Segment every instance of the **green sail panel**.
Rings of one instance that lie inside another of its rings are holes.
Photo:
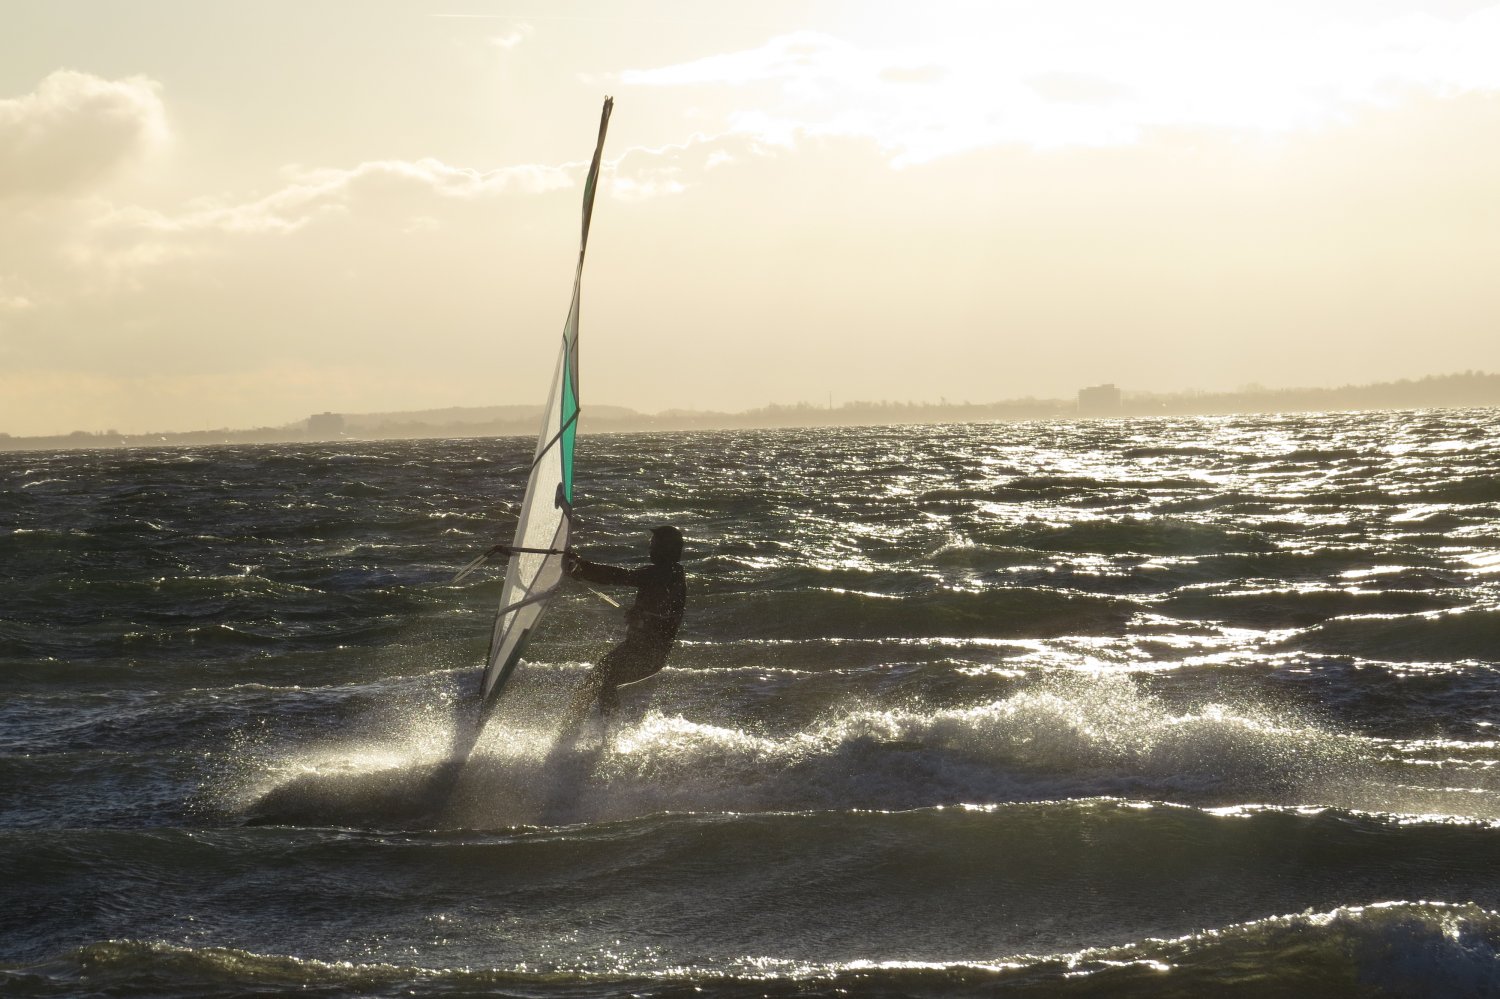
[[[561,551],[568,547],[575,524],[573,512],[575,436],[580,407],[578,387],[578,351],[581,281],[589,228],[607,127],[612,109],[612,98],[605,98],[597,141],[584,189],[581,239],[572,297],[536,449],[512,547],[525,550],[510,556],[494,625],[481,691],[482,710],[486,718],[496,703],[563,576]]]
[[[573,471],[574,445],[579,408],[572,372],[565,367],[564,374],[561,438],[560,444],[561,448],[563,497],[570,506],[573,501]]]

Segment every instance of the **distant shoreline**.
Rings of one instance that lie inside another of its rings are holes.
[[[1336,388],[1250,389],[1225,393],[1148,393],[1112,389],[1101,404],[1093,388],[1080,393],[1080,401],[1031,398],[980,404],[859,401],[828,408],[810,404],[774,405],[736,413],[672,410],[652,415],[612,406],[583,407],[579,431],[588,434],[640,432],[996,422],[1055,419],[1126,418],[1406,409],[1500,407],[1500,375],[1477,372]],[[102,448],[518,436],[535,436],[541,408],[505,406],[367,414],[318,414],[292,425],[236,430],[225,429],[134,434],[78,431],[62,435],[21,437],[0,433],[0,451],[59,450]]]

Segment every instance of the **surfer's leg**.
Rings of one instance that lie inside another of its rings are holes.
[[[570,725],[581,725],[597,701],[603,713],[606,697],[610,699],[610,705],[618,703],[613,688],[618,684],[612,678],[625,647],[622,645],[608,653],[594,666],[590,669],[582,685],[576,693],[570,705],[567,717]]]
[[[618,687],[640,681],[660,671],[665,664],[666,650],[628,640],[611,650],[592,668],[571,704],[568,716],[570,725],[581,725],[591,708],[597,703],[601,716],[608,721],[619,707]]]
[[[599,692],[598,700],[601,717],[607,722],[612,719],[619,706],[618,685],[606,679]]]
[[[570,703],[566,714],[567,724],[571,727],[582,723],[597,700],[600,692],[600,678],[596,668],[591,668],[583,683],[575,693]]]
[[[619,704],[618,688],[641,681],[659,672],[665,664],[665,653],[652,648],[626,643],[612,652],[606,659],[608,667],[604,674],[599,696],[601,715],[607,720],[613,716]]]
[[[627,649],[622,646],[622,652],[610,673],[609,678],[616,686],[622,686],[635,683],[655,675],[664,667],[666,660],[666,650],[640,646]]]

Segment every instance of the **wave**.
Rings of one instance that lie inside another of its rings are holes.
[[[1127,602],[1107,597],[1061,592],[1051,589],[1018,587],[990,590],[982,593],[944,592],[900,596],[829,589],[741,593],[709,596],[694,601],[692,629],[747,638],[875,638],[1049,637],[1072,634],[1120,635],[1136,608]]]
[[[1121,453],[1123,457],[1132,458],[1180,457],[1203,457],[1218,458],[1223,456],[1223,452],[1218,449],[1205,447],[1185,445],[1183,446],[1145,446],[1126,448]]]
[[[1217,592],[1200,590],[1176,593],[1158,603],[1157,607],[1175,616],[1199,620],[1216,620],[1243,627],[1273,628],[1306,627],[1334,618],[1358,615],[1411,614],[1450,608],[1461,602],[1458,596],[1423,591],[1379,590],[1356,591],[1339,589],[1308,588],[1265,590],[1248,590],[1240,583],[1234,590]]]
[[[1500,663],[1500,646],[1495,638],[1500,634],[1500,609],[1468,609],[1459,611],[1389,617],[1379,616],[1337,619],[1316,626],[1287,641],[1301,648],[1328,653],[1350,655],[1373,660],[1408,662],[1451,662],[1457,660],[1472,660],[1496,665]]]
[[[431,967],[369,960],[324,960],[219,947],[124,939],[84,945],[39,962],[0,964],[0,988],[9,994],[63,996],[77,993],[207,997],[282,994],[334,996],[565,995],[585,999],[629,993],[646,999],[885,996],[986,996],[1010,992],[1077,997],[1104,996],[1177,997],[1216,994],[1287,994],[1484,997],[1500,992],[1500,914],[1476,906],[1400,901],[1273,917],[1185,935],[1054,954],[1025,954],[968,961],[937,962],[860,959],[828,963],[745,954],[716,966],[684,965],[609,973],[583,970],[532,971],[522,968]]]
[[[1098,520],[1058,527],[1012,527],[978,532],[975,539],[989,545],[1012,546],[1048,551],[1099,554],[1198,555],[1271,552],[1275,544],[1256,534],[1165,518],[1125,518],[1118,520]]]
[[[1401,499],[1440,503],[1473,504],[1491,504],[1500,503],[1500,477],[1493,474],[1471,474],[1450,482],[1425,487],[1414,493],[1402,496]]]
[[[61,815],[71,825],[151,826],[187,820],[188,814],[183,803],[194,794],[197,775],[184,768],[178,754],[134,750],[127,752],[80,751],[51,753],[0,753],[0,829],[54,830]],[[120,787],[132,787],[132,794],[121,795]]]
[[[632,691],[617,728],[559,740],[561,706],[620,621],[579,592],[560,599],[511,690],[469,768],[447,766],[495,606],[498,572],[458,588],[440,582],[511,516],[532,445],[521,439],[84,453],[2,460],[12,532],[0,531],[0,730],[0,955],[0,993],[367,993],[924,994],[1495,993],[1494,910],[1500,906],[1500,752],[1493,737],[1499,620],[1478,551],[1490,540],[1496,422],[1482,413],[1113,422],[594,438],[580,444],[581,544],[610,561],[642,558],[641,526],[673,518],[688,532],[693,601],[673,667]]]
[[[1136,571],[1156,583],[1161,590],[1204,583],[1321,581],[1356,573],[1368,574],[1383,568],[1382,560],[1364,549],[1339,547],[1321,547],[1248,554],[1216,554],[1159,560],[1139,567]],[[1419,563],[1404,567],[1407,572],[1433,572],[1441,569],[1440,564],[1424,565],[1404,552],[1405,561]],[[1429,586],[1448,585],[1434,580]]]
[[[414,821],[493,828],[518,824],[612,821],[661,812],[771,812],[860,808],[898,810],[935,806],[1118,796],[1214,805],[1259,802],[1500,818],[1500,789],[1484,783],[1465,788],[1425,787],[1392,774],[1384,744],[1324,728],[1292,713],[1249,704],[1202,704],[1191,710],[1172,709],[1123,675],[1066,674],[1048,677],[1001,699],[954,707],[834,705],[806,726],[776,735],[651,709],[637,722],[579,742],[559,736],[558,716],[571,688],[561,671],[546,685],[523,685],[496,716],[448,802],[445,767],[462,723],[450,708],[418,705],[368,718],[360,734],[306,745],[269,744],[240,750],[218,798],[229,815],[289,824],[399,825]]]

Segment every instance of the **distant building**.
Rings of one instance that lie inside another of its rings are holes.
[[[1079,415],[1098,416],[1118,416],[1122,409],[1120,388],[1111,383],[1079,389],[1077,401]]]
[[[307,421],[307,431],[310,436],[319,437],[336,437],[343,434],[345,427],[344,417],[340,414],[332,412],[310,415]]]

